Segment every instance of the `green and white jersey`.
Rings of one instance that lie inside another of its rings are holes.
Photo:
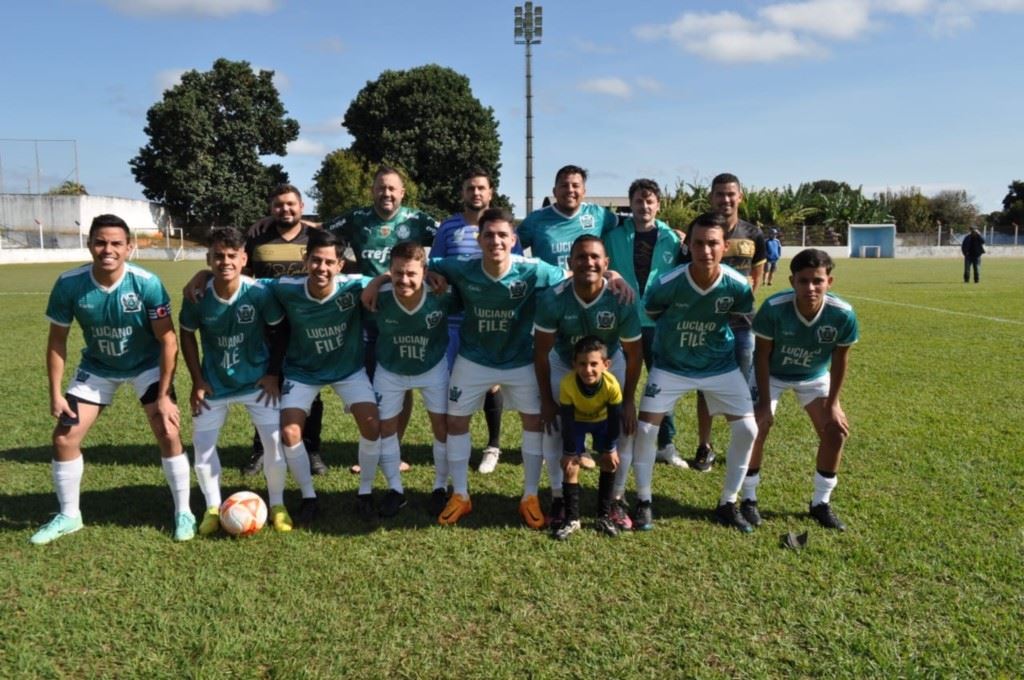
[[[518,238],[523,248],[531,248],[531,256],[564,269],[569,269],[568,260],[572,244],[581,235],[590,234],[601,238],[605,232],[618,224],[618,217],[608,209],[594,204],[582,203],[574,216],[569,216],[560,212],[553,204],[531,213],[516,229]]]
[[[335,279],[335,291],[322,301],[310,295],[307,286],[308,277],[287,277],[266,281],[287,316],[289,324],[289,338],[283,371],[287,379],[311,385],[324,385],[340,381],[363,367],[363,354],[361,306],[359,298],[367,279],[361,276],[338,275]]]
[[[529,365],[533,360],[533,347],[532,330],[536,307],[536,293],[562,281],[567,274],[564,270],[534,258],[512,255],[509,270],[500,278],[493,278],[483,269],[482,258],[478,255],[430,259],[429,268],[443,275],[457,292],[465,313],[460,329],[460,342],[459,355],[473,362],[490,368],[509,369]]]
[[[284,311],[268,288],[249,277],[242,277],[240,287],[229,300],[217,296],[212,278],[207,284],[205,294],[198,302],[183,301],[178,321],[183,331],[199,332],[203,351],[202,362],[202,375],[213,391],[213,398],[220,399],[249,393],[258,390],[257,381],[265,375],[268,366],[269,354],[264,332],[265,326],[279,324],[284,317]]]
[[[573,347],[580,339],[589,335],[597,336],[607,347],[609,357],[619,350],[621,341],[635,341],[641,339],[641,328],[635,304],[622,304],[609,289],[606,281],[599,296],[588,304],[579,298],[570,280],[566,280],[540,295],[534,325],[535,330],[556,334],[555,350],[561,360],[568,366],[573,366]]]
[[[652,327],[656,324],[647,316],[642,307],[643,294],[652,281],[677,266],[681,261],[680,241],[678,235],[666,223],[656,219],[654,247],[644,251],[640,250],[648,247],[643,238],[638,239],[635,221],[631,216],[622,223],[604,234],[603,239],[609,260],[609,269],[620,274],[635,292],[637,311],[641,326]],[[643,281],[638,281],[638,263],[641,259],[647,266],[647,274]]]
[[[834,347],[850,346],[859,340],[859,325],[852,306],[831,293],[827,293],[820,309],[813,319],[805,319],[797,309],[795,292],[791,290],[778,293],[768,298],[761,306],[754,318],[753,331],[756,336],[767,339],[773,342],[769,371],[771,376],[786,381],[804,381],[819,378],[828,372]]]
[[[171,316],[169,296],[159,279],[152,273],[128,262],[120,280],[109,287],[102,287],[92,276],[92,263],[60,274],[52,290],[45,314],[49,322],[68,328],[76,319],[82,330],[85,344],[81,354],[80,369],[105,378],[128,378],[158,366],[160,362],[161,348],[152,330],[151,322]]]
[[[675,268],[655,280],[648,288],[644,297],[644,307],[656,320],[653,366],[687,377],[709,377],[726,373],[737,368],[734,352],[734,336],[729,323],[732,315],[753,313],[754,297],[746,277],[727,265],[721,265],[720,276],[706,289],[699,288],[690,275],[690,264],[685,264]]]
[[[367,317],[374,319],[379,330],[376,349],[376,361],[391,373],[406,376],[420,375],[428,371],[445,358],[448,341],[447,317],[454,307],[454,297],[449,293],[437,295],[425,289],[418,305],[412,310],[407,310],[396,298],[392,284],[387,283],[380,287],[377,303],[377,311]]]
[[[431,245],[438,225],[434,218],[423,212],[403,206],[390,220],[383,220],[372,207],[356,209],[328,223],[325,227],[339,236],[352,248],[361,274],[372,277],[385,273],[388,269],[391,249],[401,241],[412,240],[426,247]]]

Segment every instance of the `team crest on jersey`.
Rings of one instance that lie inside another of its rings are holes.
[[[426,315],[425,319],[426,325],[428,329],[433,329],[441,322],[443,315],[442,311],[436,310]]]
[[[527,283],[524,281],[515,281],[510,284],[508,288],[511,299],[519,299],[525,297],[527,290]]]
[[[355,296],[351,293],[344,293],[335,301],[340,311],[347,311],[351,309],[355,306]]]
[[[724,296],[716,299],[715,304],[715,310],[717,314],[723,314],[727,313],[732,309],[734,302],[734,298],[730,296]]]
[[[656,397],[661,391],[660,387],[653,383],[648,383],[645,388],[644,392],[644,396],[651,398]]]
[[[410,229],[407,224],[399,224],[395,231],[396,237],[403,240],[409,238],[411,234]]]
[[[579,223],[580,221],[580,226],[584,229],[592,229],[595,225],[595,221],[593,215],[585,214],[580,216]]]
[[[88,373],[82,370],[78,370],[76,373],[75,381],[83,383],[87,382],[90,377]]]
[[[461,396],[462,392],[461,388],[455,386],[451,386],[449,393],[449,400],[453,402],[457,402]]]
[[[379,227],[379,233],[381,237],[388,237],[391,233],[391,227],[386,225]]]
[[[672,264],[674,256],[673,252],[668,252],[663,253],[662,258],[665,264]]]
[[[120,301],[123,313],[138,313],[142,311],[142,304],[141,300],[136,293],[132,292],[121,294]]]
[[[616,317],[614,312],[606,311],[599,311],[596,316],[596,320],[597,328],[601,330],[609,330],[614,328]]]
[[[236,317],[239,324],[252,324],[255,320],[256,314],[254,305],[244,304],[238,307],[236,311]]]
[[[823,344],[829,344],[834,343],[837,337],[838,333],[837,329],[833,326],[829,325],[825,325],[817,328],[816,332],[818,341]]]

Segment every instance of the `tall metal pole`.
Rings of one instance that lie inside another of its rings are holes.
[[[543,32],[543,11],[541,6],[536,6],[529,1],[522,6],[515,6],[514,11],[515,22],[514,27],[514,43],[525,45],[526,116],[526,208],[528,213],[533,211],[533,160],[532,143],[533,139],[532,122],[532,45],[541,43]]]
[[[533,139],[532,126],[532,97],[531,42],[527,40],[525,49],[526,57],[525,75],[526,79],[526,203],[527,215],[533,211],[533,160],[532,143]]]

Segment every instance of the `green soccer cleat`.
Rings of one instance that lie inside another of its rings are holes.
[[[176,513],[175,518],[174,540],[180,542],[188,541],[194,538],[196,531],[196,521],[194,515],[190,512],[182,512]]]
[[[282,532],[290,532],[293,528],[294,524],[284,505],[273,505],[270,510],[270,518],[275,531]]]
[[[214,506],[207,509],[203,516],[198,529],[199,534],[203,536],[209,536],[217,532],[220,528],[219,513],[218,507]]]
[[[54,518],[40,528],[30,539],[31,543],[37,545],[45,545],[65,535],[73,533],[79,530],[83,527],[83,523],[81,515],[72,518],[59,512]]]

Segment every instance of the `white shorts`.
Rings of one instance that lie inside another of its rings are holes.
[[[207,399],[209,409],[201,408],[199,415],[192,415],[193,431],[202,431],[219,430],[224,424],[230,404],[241,404],[245,406],[254,425],[278,425],[280,418],[278,406],[266,406],[266,397],[261,391],[257,391],[223,399]],[[263,397],[262,401],[258,401],[259,397]]]
[[[401,413],[404,395],[408,390],[419,389],[428,413],[443,414],[447,413],[448,372],[447,359],[443,358],[433,368],[419,375],[407,376],[391,372],[378,364],[375,372],[373,384],[382,420],[393,418]]]
[[[560,384],[565,375],[574,370],[565,364],[553,349],[549,356],[552,395],[556,403],[559,401]],[[625,378],[626,364],[623,351],[619,350],[611,358],[611,364],[610,371],[619,383],[621,389],[625,390]]]
[[[495,385],[499,385],[502,390],[505,411],[517,411],[523,414],[539,414],[541,401],[535,372],[532,364],[512,369],[501,369],[486,367],[471,361],[462,356],[458,356],[455,361],[449,382],[447,413],[456,416],[468,416],[481,409],[487,392]]]
[[[109,405],[112,401],[115,393],[122,384],[130,383],[140,401],[152,384],[160,382],[160,370],[158,366],[131,377],[123,378],[107,378],[92,374],[80,368],[76,370],[75,377],[65,392],[87,402],[102,405]]]
[[[793,390],[799,404],[805,408],[813,401],[820,398],[827,398],[830,387],[830,374],[827,373],[821,377],[804,381],[787,381],[771,377],[769,382],[772,415],[775,413],[779,399],[786,390]]]
[[[322,384],[312,385],[291,380],[286,378],[282,388],[281,411],[288,409],[299,409],[304,411],[308,417],[312,403],[325,385],[331,387],[347,407],[359,403],[370,403],[376,405],[376,399],[372,386],[364,369],[360,369],[344,379],[327,385]]]
[[[753,416],[753,407],[749,386],[738,368],[724,374],[702,378],[686,377],[654,367],[649,376],[640,405],[640,411],[650,413],[671,413],[678,399],[695,390],[703,392],[710,415]]]

